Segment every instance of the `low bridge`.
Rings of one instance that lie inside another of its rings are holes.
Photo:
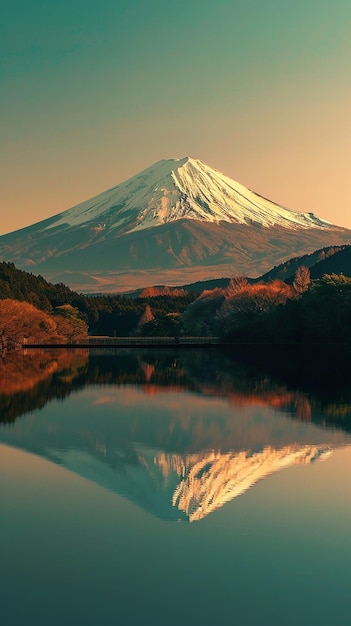
[[[215,346],[221,343],[219,337],[188,337],[184,336],[178,337],[118,337],[96,336],[91,336],[86,339],[80,340],[76,342],[62,343],[37,343],[23,342],[23,348],[95,348],[112,347],[131,348],[154,347],[160,348],[175,347],[202,347]]]

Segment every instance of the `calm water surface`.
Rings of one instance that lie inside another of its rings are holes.
[[[351,389],[347,377],[300,382],[256,367],[232,361],[216,352],[110,352],[90,354],[78,352],[32,353],[7,359],[0,367],[0,439],[1,557],[0,562],[1,616],[4,624],[171,624],[195,624],[234,623],[246,625],[351,624]]]

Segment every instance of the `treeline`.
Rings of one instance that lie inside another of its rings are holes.
[[[72,338],[88,333],[92,335],[125,336],[135,335],[154,336],[177,336],[181,335],[210,336],[220,336],[224,343],[274,343],[307,344],[351,342],[351,279],[341,274],[325,274],[322,278],[311,280],[309,268],[302,266],[298,267],[293,281],[288,284],[281,280],[253,283],[242,277],[233,277],[226,286],[203,291],[200,296],[183,290],[168,290],[150,289],[142,292],[143,297],[134,298],[121,295],[109,295],[87,296],[76,293],[63,284],[53,285],[41,277],[19,270],[11,263],[0,263],[0,300],[10,299],[24,302],[51,316],[51,321],[37,318],[40,332],[47,332],[59,336],[66,332]],[[30,336],[29,321],[27,326],[20,327],[20,335]],[[4,329],[4,319],[0,319],[0,336]],[[27,310],[27,316],[34,321],[34,313]],[[9,305],[3,308],[9,321]]]
[[[280,280],[264,283],[249,284],[245,278],[233,278],[227,289],[215,289],[204,293],[190,305],[184,315],[185,326],[200,334],[218,334],[225,343],[298,344],[321,345],[351,342],[351,279],[341,274],[326,274],[322,278],[311,281],[308,268],[302,266],[297,270],[293,283],[289,285]]]
[[[80,311],[84,311],[84,297],[73,291],[67,286],[62,283],[56,284],[52,284],[47,281],[40,275],[36,276],[28,272],[17,269],[13,263],[0,262],[0,299],[4,299],[8,298],[29,303],[43,311],[50,312],[57,306],[68,304],[78,308]]]
[[[314,346],[318,348],[332,344],[345,343],[351,343],[351,279],[341,274],[325,274],[322,278],[312,281],[305,291],[287,299],[285,303],[277,306],[271,306],[262,311],[256,311],[255,315],[237,321],[234,316],[229,320],[229,324],[224,328],[223,337],[224,341],[251,341],[270,344],[279,343]]]
[[[134,299],[129,297],[120,295],[110,296],[90,296],[85,298],[85,310],[88,320],[90,333],[95,335],[128,336],[132,334],[155,335],[172,335],[179,333],[181,315],[197,295],[186,293],[182,295],[168,295]]]
[[[77,293],[64,284],[51,284],[42,277],[17,269],[13,263],[1,262],[0,267],[0,300],[10,299],[28,303],[40,310],[50,314],[56,311],[58,307],[69,305],[75,309],[79,317],[88,327],[88,332],[95,335],[124,336],[141,333],[144,325],[146,334],[152,331],[155,335],[178,333],[180,316],[196,296],[183,290],[175,290],[169,289],[163,292],[151,291],[149,296],[134,298],[121,295],[109,295],[87,296]]]

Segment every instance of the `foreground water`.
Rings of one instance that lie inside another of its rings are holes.
[[[350,579],[351,571],[351,436],[351,389],[345,376],[336,387],[324,378],[307,385],[230,360],[216,352],[131,352],[91,354],[84,352],[32,353],[11,359],[2,366],[0,386],[0,438],[1,558],[0,562],[1,616],[5,624],[192,624],[235,623],[247,625],[351,623]]]

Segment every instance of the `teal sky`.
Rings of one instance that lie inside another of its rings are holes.
[[[293,209],[312,211],[323,218],[351,228],[351,188],[349,184],[351,139],[351,0],[204,0],[98,0],[62,0],[58,3],[47,0],[13,0],[2,5],[0,26],[1,72],[0,126],[1,158],[0,234],[11,231],[55,214],[118,183],[159,159],[189,155],[200,159],[265,196]]]

